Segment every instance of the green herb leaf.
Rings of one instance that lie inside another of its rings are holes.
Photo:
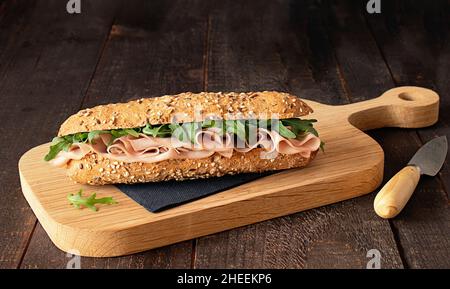
[[[290,139],[298,137],[297,136],[297,135],[286,127],[286,125],[285,127],[281,121],[278,121],[277,125],[279,126],[271,129],[274,129],[279,132],[280,135],[286,138],[290,138]]]
[[[321,141],[320,145],[320,149],[323,153],[325,151],[325,147],[324,149],[325,146],[325,143],[322,141]]]
[[[281,122],[286,126],[290,126],[295,134],[298,136],[303,134],[306,133],[311,133],[315,135],[315,136],[319,136],[318,135],[317,131],[313,128],[313,123],[318,121],[314,119],[306,120],[295,118],[291,118],[289,119],[282,119]]]
[[[63,150],[69,146],[70,148],[71,143],[69,143],[64,139],[62,139],[58,141],[60,142],[55,143],[54,145],[50,146],[50,149],[48,153],[44,158],[45,161],[49,161],[55,158],[58,153]]]
[[[238,120],[234,121],[235,130],[237,137],[244,141],[246,140],[246,121],[244,120]]]
[[[204,120],[202,124],[202,128],[208,128],[215,127],[216,123],[217,122],[213,119],[207,119],[205,120]]]
[[[170,137],[171,133],[171,129],[170,129],[169,125],[166,124],[158,126],[153,126],[149,124],[147,124],[142,130],[143,133],[147,135],[150,135],[154,137]]]
[[[54,145],[62,141],[64,141],[64,138],[62,137],[54,137],[52,140],[51,144]]]
[[[79,143],[86,142],[88,139],[89,134],[87,132],[83,132],[81,133],[75,133],[77,134],[73,135],[72,140],[73,143]]]
[[[188,123],[184,123],[181,125],[183,128],[186,134],[188,141],[189,139],[191,143],[195,143],[195,138],[196,134],[201,128],[201,123],[197,122],[192,122]]]
[[[117,204],[117,202],[111,197],[107,197],[96,199],[96,193],[94,193],[90,196],[86,198],[82,196],[82,189],[80,189],[77,194],[70,194],[66,197],[72,205],[76,208],[80,208],[83,206],[88,208],[94,211],[96,211],[99,209],[94,205],[97,204]]]
[[[184,139],[187,139],[187,135],[182,126],[176,123],[171,123],[170,125],[169,123],[170,130],[171,128],[172,136],[173,136],[179,140],[182,141],[184,141]]]
[[[134,137],[139,137],[139,134],[136,130],[132,129],[126,129],[123,131],[130,135]]]
[[[87,136],[87,140],[91,143],[95,143],[93,141],[98,135],[103,134],[109,133],[108,131],[102,130],[96,130],[89,132]]]

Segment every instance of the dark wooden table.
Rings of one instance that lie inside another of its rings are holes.
[[[336,104],[354,102],[375,97],[391,87],[402,85],[417,85],[435,89],[441,96],[440,122],[432,127],[418,130],[384,129],[369,132],[385,149],[385,177],[389,178],[406,163],[420,145],[438,135],[450,135],[450,1],[382,1],[382,14],[367,14],[366,1],[135,1],[81,0],[81,14],[68,15],[65,0],[19,1],[6,0],[0,3],[0,130],[1,134],[0,169],[0,268],[64,268],[70,258],[52,244],[22,195],[17,168],[18,159],[28,149],[51,139],[64,119],[81,108],[99,104],[187,91],[225,91],[280,90],[326,103]],[[366,255],[370,249],[380,250],[382,268],[450,268],[450,214],[449,210],[450,170],[448,158],[438,178],[423,178],[405,210],[395,219],[388,221],[376,216],[372,208],[374,194],[332,205],[125,257],[100,259],[81,258],[81,267],[87,268],[365,268],[369,259]]]

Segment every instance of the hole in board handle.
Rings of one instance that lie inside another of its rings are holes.
[[[409,93],[408,92],[404,92],[402,93],[401,93],[397,96],[401,99],[407,101],[414,101],[414,97]]]

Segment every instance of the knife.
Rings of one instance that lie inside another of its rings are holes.
[[[408,165],[391,178],[379,192],[374,201],[374,208],[376,213],[383,218],[392,218],[399,214],[410,198],[417,185],[421,175],[423,174],[431,176],[435,176],[440,170],[446,158],[448,146],[446,136],[440,136],[428,142],[419,149],[409,162]]]

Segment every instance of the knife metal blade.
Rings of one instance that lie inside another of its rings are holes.
[[[434,176],[439,172],[445,160],[447,153],[448,147],[447,140],[446,136],[442,136],[433,139],[422,146],[416,153],[409,162],[408,165],[414,165],[420,168],[420,172],[425,175]]]

